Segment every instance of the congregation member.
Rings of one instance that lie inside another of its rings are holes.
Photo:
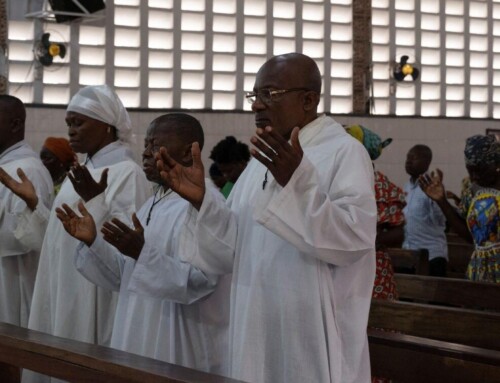
[[[6,95],[0,95],[0,183],[0,238],[0,302],[0,321],[24,327],[28,325],[29,314],[38,265],[39,255],[38,249],[31,247],[14,235],[20,225],[19,221],[23,211],[32,208],[33,200],[48,209],[52,206],[53,186],[49,173],[45,168],[37,155],[25,140],[25,127],[26,113],[24,105],[18,98]],[[31,186],[34,197],[29,206],[26,202],[10,190],[9,185],[28,177],[32,180]]]
[[[65,204],[57,210],[57,215],[70,235],[83,242],[77,247],[75,258],[76,268],[91,282],[106,289],[120,292],[111,341],[111,347],[176,364],[217,374],[226,374],[223,363],[227,347],[227,330],[229,314],[229,298],[230,276],[220,278],[215,275],[208,275],[188,263],[197,252],[196,237],[183,229],[189,203],[174,192],[162,180],[156,165],[155,156],[161,146],[165,147],[176,161],[186,166],[192,165],[191,148],[194,141],[203,146],[204,136],[201,125],[194,117],[181,113],[174,113],[157,117],[147,129],[143,154],[143,169],[148,180],[157,184],[156,192],[129,221],[124,222],[116,218],[104,223],[102,230],[103,236],[98,235],[95,221],[82,203],[78,207],[81,217]]]
[[[239,177],[245,169],[250,159],[250,153],[248,145],[238,141],[232,136],[228,136],[213,147],[209,158],[213,160],[225,179],[227,181],[221,189],[222,194],[227,198]]]
[[[374,170],[375,188],[375,192],[377,207],[377,226],[376,249],[376,274],[372,298],[379,299],[393,300],[398,299],[397,287],[394,276],[394,272],[390,256],[386,249],[390,247],[400,247],[404,239],[404,225],[405,221],[403,211],[405,204],[405,196],[402,189],[390,181],[388,177],[378,170]],[[346,126],[346,131],[361,142],[368,152],[371,160],[374,161],[381,155],[383,149],[393,142],[391,138],[382,141],[380,136],[366,127],[359,125]]]
[[[406,194],[406,205],[403,211],[405,218],[404,236],[403,248],[413,250],[420,250],[424,249],[428,251],[429,263],[429,275],[433,276],[442,277],[446,276],[446,272],[448,260],[447,247],[447,243],[445,231],[446,225],[446,218],[437,203],[427,196],[419,185],[418,181],[419,177],[427,172],[432,160],[432,151],[427,145],[416,145],[408,151],[405,166],[406,172],[410,176],[410,180],[404,185],[404,190]]]
[[[40,153],[40,159],[51,175],[54,185],[55,194],[57,194],[67,174],[74,162],[78,160],[76,154],[71,147],[68,140],[62,137],[49,137],[45,140]]]
[[[214,161],[209,168],[209,174],[210,180],[213,184],[214,186],[220,190],[223,188],[226,183],[226,179],[222,173],[219,169],[216,163]]]
[[[199,251],[190,263],[209,273],[226,274],[233,273],[231,289],[229,339],[229,376],[248,382],[370,382],[370,369],[366,329],[375,273],[376,207],[373,188],[373,171],[370,159],[364,147],[331,118],[317,115],[321,89],[321,75],[315,62],[303,54],[291,53],[270,58],[258,71],[253,91],[246,95],[255,114],[256,135],[251,138],[253,159],[239,178],[225,205],[221,203],[215,194],[205,187],[203,166],[198,145],[193,144],[193,166],[188,168],[174,160],[165,149],[161,149],[158,163],[162,177],[172,189],[191,203],[187,224],[198,238]]]
[[[443,183],[443,175],[439,169],[431,174],[420,177],[419,181],[424,192],[439,205],[448,220],[452,229],[459,233],[467,229],[474,242],[474,251],[472,255],[466,272],[467,278],[473,281],[500,283],[500,148],[500,144],[492,135],[475,135],[467,139],[464,151],[466,167],[470,176],[471,185],[465,199],[463,198],[458,210],[454,209],[446,199],[446,193]]]
[[[127,144],[131,134],[131,123],[127,112],[118,96],[110,87],[103,85],[82,88],[71,100],[66,110],[66,120],[70,144],[75,152],[86,154],[85,166],[75,163],[54,202],[54,208],[65,204],[74,209],[82,199],[98,226],[112,217],[127,218],[149,198],[151,190],[142,170],[134,161]],[[49,213],[39,263],[28,328],[35,330],[75,340],[109,346],[118,294],[96,287],[80,275],[74,266],[73,257],[79,242],[66,233],[57,217],[54,209]],[[23,371],[23,382],[43,382],[42,377],[29,371]],[[33,230],[43,230],[43,227],[33,225]]]

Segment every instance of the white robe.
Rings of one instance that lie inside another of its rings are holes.
[[[20,225],[20,220],[23,212],[29,209],[24,201],[11,192],[8,188],[0,183],[0,321],[24,327],[28,325],[29,312],[32,298],[38,264],[39,253],[38,249],[12,235]],[[39,200],[39,205],[50,208],[53,197],[53,184],[49,173],[37,155],[27,143],[21,141],[0,154],[0,165],[10,176],[19,181],[16,171],[21,167],[34,186]]]
[[[253,159],[238,180],[225,206],[217,202],[211,193],[206,193],[201,209],[197,214],[192,207],[189,225],[194,227],[201,249],[193,264],[208,273],[232,273],[229,338],[230,377],[250,382],[332,382],[336,383],[371,382],[366,330],[375,272],[376,207],[374,193],[372,164],[364,147],[331,118],[322,115],[301,130],[299,138],[304,151],[303,159],[286,186],[280,187],[269,172],[266,188],[262,188],[266,167]]]
[[[54,202],[54,209],[51,211],[42,248],[28,328],[58,336],[91,343],[109,345],[116,306],[117,296],[111,292],[98,288],[80,275],[74,266],[73,257],[79,242],[66,233],[55,213],[55,207],[60,207],[64,202],[77,212],[77,205],[80,200],[70,181],[66,178]],[[103,222],[114,217],[126,219],[141,206],[151,193],[151,187],[142,170],[132,159],[130,150],[117,141],[103,148],[85,163],[94,179],[99,180],[104,168],[109,168],[108,179],[108,186],[104,192],[84,204],[94,218],[99,231]],[[27,374],[23,374],[23,381],[41,381],[31,377]]]
[[[120,292],[111,342],[111,347],[176,364],[218,374],[226,373],[222,361],[226,359],[223,354],[227,349],[227,331],[229,315],[229,298],[230,276],[219,278],[213,275],[207,275],[189,264],[197,249],[192,233],[182,232],[189,204],[173,192],[155,204],[151,213],[151,221],[146,225],[147,218],[154,200],[150,198],[136,214],[144,227],[145,245],[137,262],[121,253],[98,236],[90,248],[81,243],[75,257],[76,267],[88,280],[104,288]],[[178,248],[181,236],[185,244],[184,248]]]

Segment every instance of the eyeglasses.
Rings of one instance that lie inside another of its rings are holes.
[[[271,103],[279,101],[281,95],[289,92],[300,91],[310,91],[306,88],[290,88],[292,89],[276,90],[266,89],[262,89],[257,92],[247,92],[245,96],[248,102],[251,104],[255,103],[258,97],[265,105],[270,105]]]

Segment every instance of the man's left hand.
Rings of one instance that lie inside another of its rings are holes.
[[[111,222],[105,222],[101,230],[106,241],[118,249],[121,253],[130,257],[136,260],[138,259],[145,242],[144,237],[144,230],[140,222],[135,213],[133,213],[132,218],[134,229],[131,228],[117,218],[113,218]]]
[[[303,156],[303,151],[299,142],[299,127],[294,128],[291,134],[291,145],[277,132],[272,127],[268,126],[263,129],[257,127],[256,136],[251,137],[251,142],[258,150],[251,148],[251,155],[268,168],[279,185],[283,187],[288,183],[301,161]]]

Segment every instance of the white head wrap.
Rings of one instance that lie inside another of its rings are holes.
[[[99,86],[88,86],[81,89],[73,96],[68,106],[66,111],[78,113],[113,126],[117,129],[118,138],[125,143],[130,143],[132,133],[131,122],[128,112],[119,98],[112,88],[107,85],[101,85]]]

